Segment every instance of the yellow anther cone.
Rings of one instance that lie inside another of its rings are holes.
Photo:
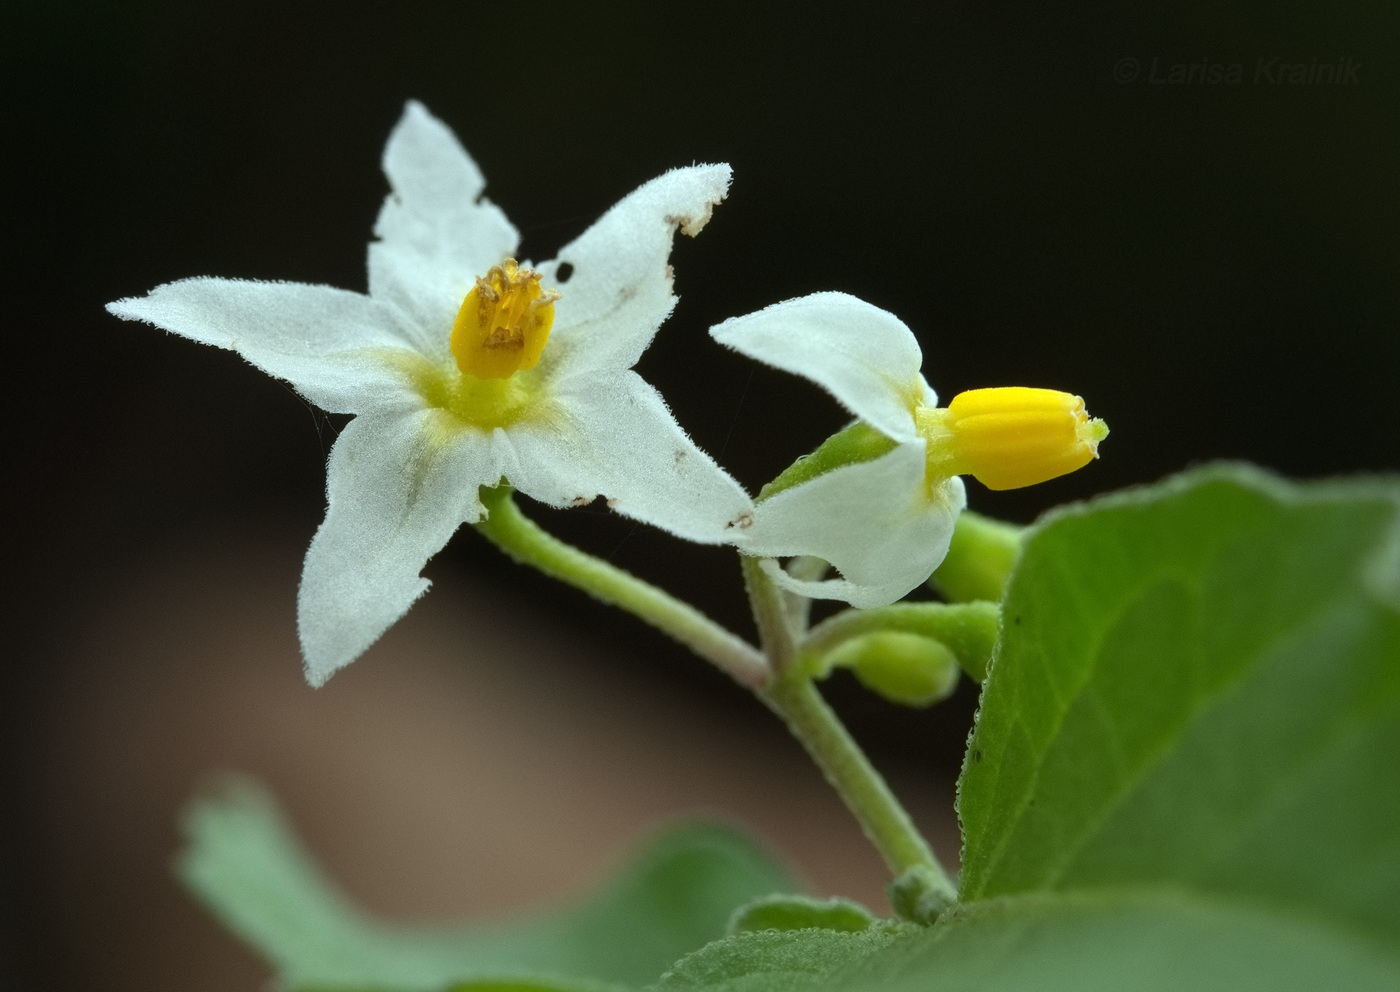
[[[955,396],[946,409],[929,411],[923,419],[928,428],[930,466],[942,474],[970,474],[992,490],[1005,490],[1037,484],[1077,470],[1097,457],[1097,446],[1109,432],[1103,421],[1089,418],[1081,397],[1055,390],[1023,387],[1001,387],[966,391]]]
[[[475,286],[464,299],[453,326],[450,346],[461,372],[480,378],[503,379],[536,365],[547,342],[554,318],[554,303],[560,295],[557,291],[541,289],[541,273],[519,267],[514,259],[506,259],[501,265],[492,267],[486,276],[477,278]]]

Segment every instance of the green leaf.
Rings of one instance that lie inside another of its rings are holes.
[[[1003,642],[991,669],[960,785],[959,809],[965,828],[963,899],[1048,890],[1177,890],[1313,916],[1393,944],[1400,939],[1400,590],[1397,488],[1381,481],[1292,485],[1241,467],[1212,467],[1150,489],[1119,495],[1053,515],[1029,536],[1003,605]]]
[[[792,992],[826,987],[829,977],[844,973],[919,928],[906,924],[888,923],[856,934],[828,929],[774,930],[741,933],[708,946],[682,959],[653,987],[660,992]]]
[[[1400,985],[1400,958],[1385,948],[1324,921],[1177,892],[1125,893],[1100,892],[1009,897],[972,904],[950,912],[931,928],[885,922],[859,934],[816,929],[746,933],[710,945],[685,958],[654,987],[659,992],[1320,992],[1391,992]]]
[[[794,930],[816,928],[848,932],[859,932],[869,929],[877,920],[865,907],[840,897],[822,900],[796,895],[771,895],[757,900],[739,908],[732,916],[728,929],[730,934],[764,930]]]
[[[805,986],[774,984],[775,989],[801,988],[823,992],[1333,992],[1391,992],[1400,986],[1400,957],[1331,925],[1247,905],[1230,905],[1177,893],[1135,894],[1096,893],[1018,897],[979,903],[951,913],[931,929],[902,936],[874,953],[828,970],[823,979]],[[758,984],[736,988],[766,988]]]
[[[291,988],[437,990],[456,984],[476,989],[564,990],[584,992],[652,983],[679,957],[721,936],[735,907],[791,885],[784,873],[751,843],[725,828],[703,825],[680,828],[653,844],[607,888],[576,908],[508,928],[413,928],[383,924],[347,903],[309,860],[264,791],[239,779],[194,804],[186,823],[189,843],[179,862],[183,880],[213,911],[275,966],[281,985]]]

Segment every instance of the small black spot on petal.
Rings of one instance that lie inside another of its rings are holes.
[[[568,262],[562,262],[556,267],[555,277],[555,281],[561,284],[565,283],[571,278],[574,271],[574,266]]]

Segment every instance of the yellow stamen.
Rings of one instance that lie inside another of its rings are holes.
[[[558,291],[541,289],[539,272],[519,267],[515,259],[505,259],[501,265],[492,267],[485,277],[477,277],[475,286],[466,296],[459,310],[451,333],[451,348],[461,373],[485,379],[506,379],[519,370],[532,368],[537,364],[547,341],[554,318],[554,302],[561,297]]]
[[[966,391],[955,396],[946,409],[922,408],[916,411],[916,425],[927,441],[930,479],[940,479],[963,474],[972,475],[992,490],[1002,490],[1028,486],[1073,472],[1097,457],[1097,445],[1109,434],[1104,421],[1088,417],[1082,397],[1054,390],[1022,387],[1004,387]]]

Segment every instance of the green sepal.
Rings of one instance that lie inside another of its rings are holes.
[[[761,490],[757,501],[761,502],[783,491],[800,485],[842,466],[875,460],[894,449],[896,442],[863,421],[856,421],[825,440],[815,451],[799,458]]]
[[[731,918],[728,927],[728,934],[766,930],[779,930],[783,931],[815,928],[844,932],[861,932],[876,924],[877,918],[868,909],[853,901],[841,898],[819,899],[798,895],[778,894],[761,898],[738,908]]]

